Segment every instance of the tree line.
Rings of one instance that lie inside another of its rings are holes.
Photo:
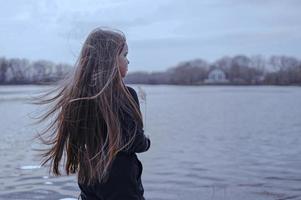
[[[260,55],[250,57],[243,55],[237,55],[232,57],[227,56],[210,63],[202,59],[198,59],[182,62],[161,72],[153,72],[137,71],[128,74],[125,79],[125,83],[142,84],[164,84],[187,85],[202,85],[207,84],[205,80],[207,79],[210,72],[216,68],[223,71],[228,81],[226,84],[237,85],[301,85],[301,61],[294,57],[286,56],[272,56],[267,58]],[[56,64],[50,61],[42,60],[32,62],[26,59],[17,59],[19,58],[7,59],[2,57],[0,60],[0,84],[37,84],[54,83],[62,79],[72,70],[72,66],[67,64]]]
[[[238,55],[231,57],[227,56],[210,63],[202,59],[197,59],[179,63],[175,66],[170,68],[163,72],[152,72],[150,73],[141,71],[132,73],[126,76],[126,81],[129,83],[152,84],[165,84],[188,85],[202,85],[207,84],[205,80],[207,79],[210,72],[215,69],[219,69],[223,71],[228,81],[227,83],[223,83],[221,84],[240,85],[301,85],[301,61],[296,58],[288,56],[273,56],[266,58],[264,56],[258,55],[249,57],[244,55]],[[218,84],[217,82],[212,84]]]
[[[3,57],[0,60],[0,84],[50,84],[60,80],[64,78],[71,69],[72,67],[67,64],[56,64],[50,61],[44,60],[40,60],[32,62],[27,59],[21,59],[17,58],[7,59]]]

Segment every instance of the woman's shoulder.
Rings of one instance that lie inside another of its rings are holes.
[[[137,93],[135,90],[136,89],[131,88],[133,87],[127,86],[126,86],[129,91],[137,103],[139,104],[139,101]]]
[[[138,97],[137,96],[137,92],[135,91],[136,90],[129,86],[126,86],[126,87],[134,98]]]
[[[126,88],[133,94],[134,93],[136,93],[135,89],[134,89],[131,87],[127,85],[126,84]]]

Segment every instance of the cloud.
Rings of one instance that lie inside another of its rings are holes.
[[[32,59],[44,58],[58,62],[66,62],[73,63],[79,52],[83,41],[89,32],[97,26],[108,26],[122,30],[128,38],[131,58],[131,67],[136,68],[144,67],[158,69],[173,65],[182,60],[201,57],[210,61],[226,55],[237,53],[259,53],[268,54],[272,52],[295,55],[299,55],[301,43],[300,36],[301,24],[299,24],[301,1],[295,0],[281,0],[277,1],[267,0],[207,0],[203,1],[193,0],[188,1],[174,0],[147,0],[143,1],[135,0],[63,0],[26,0],[12,0],[2,4],[0,8],[0,55],[11,57],[26,57]]]

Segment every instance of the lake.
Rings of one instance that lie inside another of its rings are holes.
[[[202,86],[130,85],[138,92],[140,86],[147,93],[146,102],[140,100],[140,105],[145,121],[145,134],[149,135],[152,141],[152,145],[148,152],[137,154],[144,167],[142,177],[146,199],[153,200],[217,200],[224,199],[238,200],[301,199],[301,87],[256,86]],[[0,86],[0,126],[1,130],[0,151],[0,199],[77,199],[79,192],[75,176],[54,177],[49,174],[47,168],[41,167],[37,149],[40,145],[33,138],[40,127],[31,125],[32,117],[41,110],[38,106],[28,104],[27,99],[40,91],[49,89],[51,86]]]

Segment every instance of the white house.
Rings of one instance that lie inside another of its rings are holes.
[[[226,79],[226,76],[223,70],[219,69],[214,69],[210,71],[208,75],[208,79],[207,79],[203,82],[208,83],[227,83],[230,81]]]

